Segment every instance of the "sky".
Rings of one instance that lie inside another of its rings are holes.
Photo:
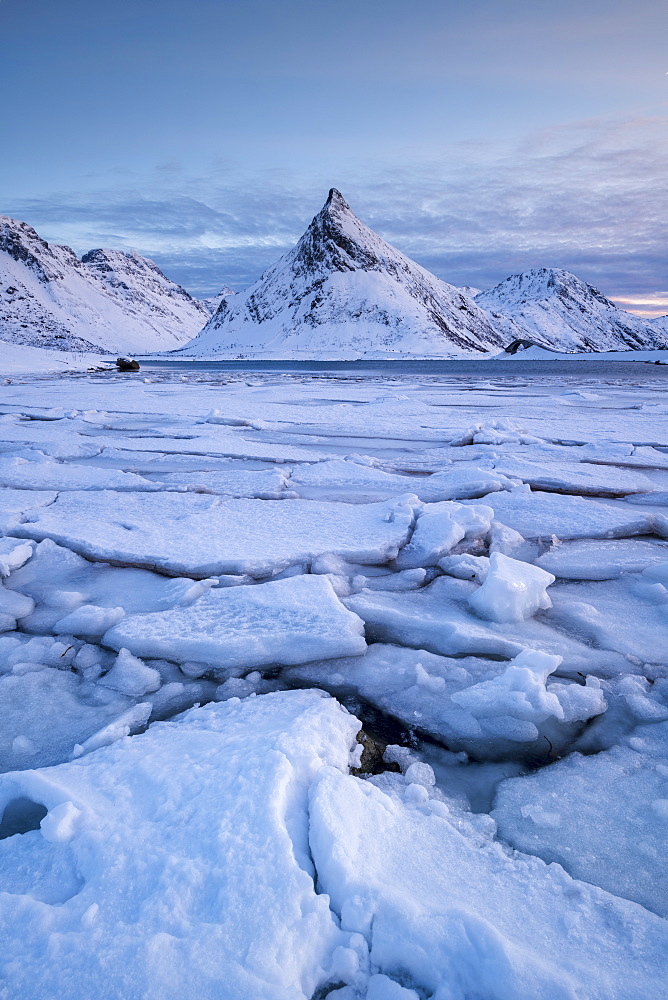
[[[196,295],[213,294],[226,284],[240,291],[294,244],[335,185],[361,219],[409,256],[453,284],[489,288],[512,273],[540,266],[566,267],[624,307],[648,316],[668,314],[668,4],[655,0],[304,0],[0,0],[2,155],[0,159],[0,213],[24,220],[49,241],[69,244],[79,253],[99,246],[139,250]]]

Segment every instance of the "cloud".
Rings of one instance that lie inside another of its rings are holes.
[[[573,271],[634,311],[650,313],[668,294],[665,248],[668,238],[668,190],[665,184],[667,119],[646,117],[626,121],[592,120],[536,133],[512,148],[498,143],[462,142],[442,147],[438,156],[422,154],[419,150],[400,150],[388,161],[336,173],[269,170],[252,174],[228,164],[194,175],[183,170],[158,168],[130,189],[119,181],[89,193],[65,193],[13,204],[9,213],[25,219],[49,240],[70,243],[80,252],[97,245],[132,247],[151,257],[173,278],[198,294],[210,294],[226,283],[239,290],[250,283],[294,243],[323,202],[330,184],[339,186],[359,216],[384,237],[433,272],[452,283],[489,287],[516,271],[539,266],[559,266]]]

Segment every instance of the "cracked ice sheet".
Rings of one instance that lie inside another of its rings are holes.
[[[570,874],[644,906],[663,917],[668,916],[668,869],[665,863],[665,846],[668,829],[668,722],[640,727],[609,750],[590,756],[574,753],[547,768],[523,778],[503,781],[498,788],[493,815],[498,824],[500,836],[517,849],[562,865]],[[664,706],[663,718],[668,718],[668,709]]]
[[[333,949],[351,938],[337,928],[325,896],[315,892],[308,846],[307,792],[322,765],[347,770],[358,721],[321,692],[288,692],[192,710],[173,722],[156,724],[143,734],[54,769],[8,774],[0,779],[0,803],[25,796],[50,810],[39,830],[0,841],[0,886],[12,879],[10,891],[0,894],[0,918],[5,958],[3,983],[8,996],[45,1000],[97,997],[101,1000],[153,1000],[175,996],[213,1000],[307,1000],[327,977]],[[56,940],[59,958],[43,959]],[[23,865],[18,878],[12,875],[19,851]],[[55,905],[39,901],[46,886]]]
[[[265,665],[302,663],[309,660],[364,653],[363,622],[340,603],[327,576],[300,575],[259,585],[210,590],[187,608],[149,614],[127,616],[105,634],[103,643],[116,649],[125,648],[139,656],[162,657],[178,662],[195,661],[229,672]]]
[[[666,676],[668,672],[668,592],[662,583],[641,575],[629,574],[620,579],[598,582],[563,583],[549,590],[554,606],[545,613],[545,619],[550,623],[604,649],[612,650],[641,665],[643,674],[650,677]],[[664,563],[665,581],[668,584],[668,563]]]
[[[73,491],[60,495],[48,513],[32,512],[29,520],[13,529],[14,536],[38,539],[49,538],[90,558],[200,577],[226,573],[247,574],[258,578],[279,572],[290,566],[308,563],[323,553],[333,553],[356,563],[382,563],[393,559],[412,531],[413,509],[409,502],[399,501],[362,505],[292,499],[286,500],[225,499],[198,494],[161,493],[139,494],[98,491],[87,493]]]
[[[445,744],[450,750],[471,752],[477,760],[544,756],[549,742],[556,754],[571,743],[586,718],[601,711],[605,703],[595,687],[586,687],[579,684],[539,680],[534,684],[500,684],[495,696],[477,713],[461,706],[452,696],[495,678],[508,677],[508,663],[473,657],[450,658],[398,646],[377,644],[369,647],[364,655],[311,663],[285,670],[282,675],[287,681],[319,686],[338,697],[354,694],[401,721],[410,729],[428,733]],[[563,707],[559,703],[559,695],[565,692]]]
[[[368,641],[400,644],[447,656],[469,655],[512,659],[525,649],[534,649],[564,657],[558,673],[567,676],[590,673],[604,677],[620,673],[639,672],[639,667],[619,653],[593,648],[547,625],[542,616],[515,623],[487,622],[471,612],[467,605],[468,597],[478,589],[473,583],[448,577],[439,577],[427,587],[417,592],[393,593],[366,590],[345,599],[344,603],[365,621]]]
[[[668,562],[668,543],[655,540],[588,540],[584,539],[559,543],[535,560],[535,564],[559,578],[579,580],[599,580],[614,579],[628,572],[637,573],[650,566]]]
[[[29,668],[19,660],[19,670],[22,665],[26,672],[0,675],[0,700],[2,704],[2,726],[0,730],[0,771],[47,766],[68,759],[76,744],[80,744],[125,712],[132,703],[130,699],[110,690],[93,692],[93,688],[70,670],[32,663]],[[145,722],[150,710],[149,705],[143,719]]]
[[[450,812],[445,802],[430,798],[426,788],[393,775],[363,782],[328,767],[319,774],[310,795],[310,843],[320,885],[341,918],[341,928],[363,934],[370,948],[370,960],[377,969],[439,1000],[462,1000],[469,997],[492,997],[496,1000],[568,1000],[646,1000],[661,990],[668,953],[668,923],[637,905],[571,878],[558,866],[547,867],[540,859],[511,852],[492,840],[494,825],[488,818]]]

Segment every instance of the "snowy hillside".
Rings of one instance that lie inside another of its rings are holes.
[[[495,287],[476,296],[476,303],[487,311],[506,344],[519,339],[528,339],[559,350],[578,351],[632,350],[658,348],[668,346],[668,329],[618,308],[593,287],[567,271],[554,268],[540,268],[511,276]]]
[[[204,303],[191,297],[183,288],[168,279],[153,262],[135,253],[115,250],[92,250],[79,260],[71,248],[47,243],[27,224],[0,216],[0,339],[20,344],[69,350],[124,352],[171,350],[188,341],[208,319],[209,311]]]
[[[493,350],[507,343],[484,312],[468,296],[439,279],[393,248],[357,219],[339,192],[333,188],[321,212],[315,217],[295,248],[285,255],[246,291],[224,301],[207,326],[183,352],[191,356],[239,356],[322,357],[352,358],[372,354],[385,357],[412,355],[443,357]]]

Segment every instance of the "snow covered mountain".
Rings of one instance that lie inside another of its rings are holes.
[[[652,321],[652,325],[666,335],[668,340],[668,315],[664,315],[656,318]]]
[[[507,343],[505,337],[496,330],[487,314],[460,290],[438,279],[380,238],[355,216],[339,192],[333,188],[324,206],[296,245],[244,292],[223,300],[215,315],[197,337],[181,351],[191,356],[244,357],[248,356],[353,358],[361,355],[387,357],[410,355],[440,357],[495,350]]]
[[[475,302],[489,313],[490,319],[507,344],[517,340],[530,340],[549,348],[567,351],[596,351],[648,349],[668,346],[668,329],[618,308],[593,287],[565,270],[553,268],[540,268],[511,276],[495,287],[476,296]]]
[[[69,247],[46,243],[28,224],[0,216],[0,339],[14,343],[65,350],[132,352],[172,350],[191,339],[211,315],[205,303],[193,298],[181,287],[168,279],[153,262],[134,252],[95,249],[79,259]]]

